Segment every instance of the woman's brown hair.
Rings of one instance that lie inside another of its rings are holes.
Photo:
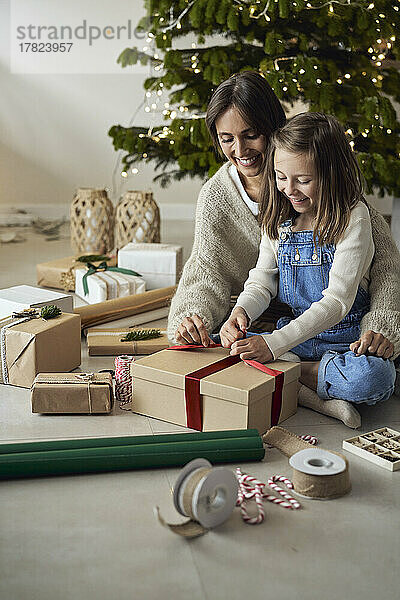
[[[286,120],[284,111],[277,97],[265,79],[260,73],[253,71],[244,71],[233,75],[219,85],[213,93],[208,106],[205,121],[213,141],[216,151],[222,154],[216,129],[216,120],[230,108],[234,106],[238,111],[245,122],[260,135],[264,135],[268,140],[272,132],[285,124]]]
[[[351,211],[359,200],[365,201],[363,194],[363,179],[359,166],[341,125],[334,117],[318,113],[301,113],[290,119],[286,125],[272,134],[267,152],[264,174],[260,194],[260,211],[259,220],[264,231],[272,239],[278,239],[278,227],[285,221],[298,215],[285,195],[277,189],[274,165],[274,157],[276,149],[281,149],[291,153],[304,153],[313,161],[317,177],[318,191],[314,229],[314,242],[317,236],[320,245],[331,243],[336,244],[340,239],[348,225]]]

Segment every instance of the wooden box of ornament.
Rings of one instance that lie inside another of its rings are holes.
[[[262,434],[272,426],[283,421],[294,414],[297,409],[298,378],[300,377],[300,364],[286,361],[276,361],[265,365],[282,374],[283,388],[281,394],[275,393],[278,380],[276,376],[267,374],[241,361],[200,379],[200,422],[193,418],[193,400],[187,392],[186,384],[188,375],[229,357],[229,350],[219,347],[181,351],[166,349],[132,363],[131,368],[133,391],[132,411],[141,414],[183,426],[204,431],[210,431],[255,428]]]

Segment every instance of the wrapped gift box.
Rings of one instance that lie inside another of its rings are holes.
[[[77,413],[90,414],[97,413],[110,413],[113,405],[113,394],[112,377],[110,373],[41,373],[35,378],[31,391],[31,397],[32,413],[58,414]]]
[[[36,318],[22,322],[17,318],[8,318],[0,320],[1,341],[0,383],[6,383],[8,373],[8,383],[17,386],[30,388],[38,372],[64,372],[72,370],[79,366],[81,361],[81,347],[80,316],[73,314],[63,313],[57,317],[47,320]]]
[[[120,328],[115,329],[99,328],[93,329],[91,328],[87,330],[87,336],[88,352],[89,356],[114,356],[124,354],[132,355],[133,354],[142,354],[146,355],[154,353],[166,348],[170,345],[165,331],[161,331],[161,336],[157,338],[144,340],[121,341],[122,338],[135,329],[124,329]]]
[[[62,312],[73,312],[73,300],[71,295],[45,290],[31,286],[25,285],[20,285],[0,290],[0,318],[6,317],[10,315],[14,312],[18,312],[28,308],[42,308],[43,306],[52,305],[59,307]]]
[[[83,278],[88,269],[75,269],[75,294],[90,304],[94,304],[113,299],[142,293],[146,291],[146,284],[144,278],[131,275],[110,271],[99,271],[87,277],[88,291],[86,295],[83,286]]]
[[[182,247],[177,245],[156,243],[129,243],[118,251],[118,266],[132,269],[140,273],[146,281],[146,285],[148,290],[172,286],[178,283],[182,268]]]
[[[84,263],[77,260],[79,256],[70,256],[42,263],[36,264],[37,280],[37,284],[44,287],[48,287],[70,291],[75,291],[75,281],[74,270],[77,268],[82,268]],[[107,258],[107,264],[110,266],[116,266],[116,256]],[[97,266],[103,261],[94,261],[93,264]]]
[[[300,375],[300,364],[277,360],[265,366],[281,373],[277,376],[267,374],[241,361],[231,364],[237,357],[229,357],[229,350],[218,347],[186,350],[165,350],[131,363],[131,372],[133,380],[133,392],[132,411],[183,426],[205,431],[257,428],[259,432],[263,433],[272,426],[285,420],[296,412],[297,406],[298,379]],[[215,372],[208,374],[210,370]]]

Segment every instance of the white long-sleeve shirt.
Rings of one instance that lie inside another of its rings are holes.
[[[299,344],[332,327],[341,321],[349,312],[354,302],[359,285],[368,291],[369,281],[369,272],[375,249],[372,236],[370,216],[367,206],[361,200],[352,210],[348,226],[336,247],[333,261],[329,275],[328,287],[322,291],[323,298],[316,301],[303,313],[281,329],[263,336],[275,359]],[[251,322],[259,316],[268,306],[272,298],[277,295],[279,282],[278,253],[279,240],[271,240],[263,233],[256,267],[250,271],[243,291],[239,296],[236,304],[245,310]],[[298,273],[301,277],[301,267]]]

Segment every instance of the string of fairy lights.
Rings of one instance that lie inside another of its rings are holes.
[[[188,119],[199,119],[205,115],[189,112],[188,107],[181,104],[177,106],[170,106],[163,82],[161,80],[152,91],[146,91],[143,100],[131,120],[130,127],[140,108],[150,117],[161,113],[165,119],[173,120],[178,117]],[[370,46],[368,50],[372,64],[376,68],[376,72],[371,75],[370,79],[373,84],[379,86],[384,77],[378,72],[396,40],[396,36],[392,34],[388,40],[381,37],[381,26],[383,21],[388,22],[390,15],[380,11],[375,17],[376,44]],[[254,0],[250,1],[242,0],[234,0],[233,4],[239,13],[246,9],[251,19],[257,20],[263,18],[267,24],[272,21],[268,12],[273,2],[278,4],[279,0]],[[297,56],[284,56],[273,59],[274,71],[281,71],[282,62],[293,61],[293,68],[289,71],[282,70],[282,77],[278,79],[283,92],[287,92],[289,83],[285,80],[285,76],[290,75],[292,82],[296,84],[298,90],[302,91],[301,77],[306,74],[307,69],[296,64]],[[162,28],[163,39],[167,40],[167,32],[182,29],[182,21],[198,0],[187,0],[187,5],[178,15],[174,15],[174,7],[170,9],[169,20],[156,13],[154,14]],[[318,5],[309,2],[300,10],[321,10],[326,9],[329,16],[333,18],[336,14],[335,5],[342,7],[357,7],[364,11],[372,11],[375,7],[374,2],[366,3],[336,0],[329,0]],[[154,33],[148,32],[146,40],[146,44],[142,50],[150,59],[150,77],[159,75],[163,68],[163,61],[156,46]],[[167,125],[154,132],[154,126],[150,125],[146,134],[142,133],[138,136],[150,138],[156,143],[174,134]],[[190,58],[190,64],[186,67],[195,74],[201,73],[201,66],[196,42],[191,42],[193,53]],[[336,78],[336,84],[340,86],[346,84],[352,77],[351,72],[346,72]],[[315,76],[315,82],[318,86],[323,84],[322,76],[318,74],[318,65],[312,64],[312,69],[316,71]],[[357,133],[366,138],[375,124]],[[399,11],[400,0],[394,0],[392,7],[395,12]],[[129,173],[135,175],[139,173],[139,169],[135,166],[130,168]],[[355,137],[354,131],[350,127],[346,132],[349,137]],[[129,175],[127,171],[123,170],[120,175],[126,179]],[[374,114],[374,120],[379,121],[379,114]],[[386,134],[392,134],[391,129],[385,128]],[[368,73],[364,70],[360,75],[367,77]],[[120,159],[119,155],[114,173],[116,172]],[[143,153],[141,158],[146,159],[148,154]],[[292,5],[296,8],[297,2],[293,0]],[[174,140],[170,139],[169,143],[173,146]],[[350,144],[353,148],[355,142],[351,140]],[[392,22],[392,27],[396,27],[396,23]],[[277,41],[283,45],[283,39]],[[384,129],[383,125],[378,125],[380,129]],[[185,129],[181,124],[180,129]],[[267,69],[266,74],[271,73]]]

